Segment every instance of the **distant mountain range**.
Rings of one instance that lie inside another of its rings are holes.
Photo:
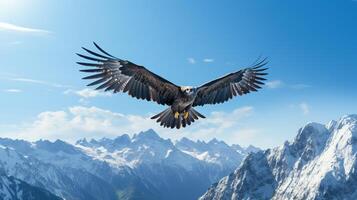
[[[17,199],[25,199],[110,200],[188,200],[192,199],[209,200],[259,200],[263,199],[284,200],[292,199],[305,200],[317,200],[321,199],[344,200],[357,199],[357,115],[343,116],[339,121],[332,121],[326,125],[310,123],[299,130],[298,134],[292,142],[285,142],[282,146],[263,151],[251,146],[244,148],[238,145],[228,145],[221,141],[214,139],[208,142],[194,141],[184,138],[174,143],[170,140],[161,138],[152,130],[138,133],[131,137],[125,134],[113,139],[103,138],[99,140],[80,139],[73,145],[60,140],[52,142],[45,140],[41,140],[34,142],[0,138],[0,199],[8,200]]]
[[[272,149],[251,154],[243,161],[242,165],[229,175],[225,177],[211,187],[199,200],[262,200],[266,199],[281,200],[288,200],[292,199],[303,200],[350,200],[357,199],[357,115],[349,115],[341,118],[338,122],[332,121],[326,125],[311,123],[300,129],[295,139],[291,142],[286,142],[282,146]]]
[[[79,140],[73,145],[60,140],[53,142],[42,140],[32,142],[2,138],[0,144],[0,199],[27,199],[32,196],[37,199],[110,200],[118,199],[123,200],[168,200],[196,199],[205,192],[210,185],[231,172],[238,167],[244,158],[251,152],[260,151],[252,145],[245,149],[237,145],[230,146],[223,142],[215,139],[208,142],[194,141],[184,138],[174,143],[170,140],[161,138],[152,129],[132,136],[122,135],[114,139],[105,138],[98,140],[89,140],[83,139]]]

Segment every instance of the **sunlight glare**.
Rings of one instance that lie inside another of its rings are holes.
[[[16,15],[21,13],[25,11],[24,10],[29,1],[19,0],[0,0],[0,15],[7,16],[12,16],[16,14]]]

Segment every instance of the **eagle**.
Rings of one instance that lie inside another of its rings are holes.
[[[168,108],[154,116],[150,118],[155,120],[162,126],[170,129],[185,127],[192,124],[196,120],[206,117],[197,111],[193,107],[202,106],[208,104],[217,104],[225,102],[236,96],[241,96],[253,92],[258,91],[264,83],[267,68],[263,67],[268,63],[266,59],[257,59],[251,66],[229,74],[204,84],[198,87],[184,86],[179,86],[150,71],[144,67],[136,64],[132,62],[115,57],[105,51],[93,41],[97,50],[96,52],[83,47],[82,48],[88,55],[76,54],[87,61],[86,62],[77,62],[77,64],[88,67],[79,71],[93,74],[82,78],[95,80],[86,86],[92,86],[97,85],[96,90],[112,91],[114,93],[122,92],[136,98],[155,102],[159,104],[168,106]]]

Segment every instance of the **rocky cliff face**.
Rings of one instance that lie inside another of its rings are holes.
[[[357,156],[357,115],[349,115],[341,118],[338,122],[332,121],[326,125],[311,123],[300,129],[294,141],[286,143],[279,147],[261,152],[251,154],[243,161],[242,165],[231,174],[225,177],[211,187],[199,200],[207,200],[270,199],[280,200],[285,199],[357,199],[357,164],[356,160]]]

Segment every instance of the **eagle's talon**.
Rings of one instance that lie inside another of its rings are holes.
[[[176,119],[178,119],[180,114],[178,113],[180,112],[175,112],[174,117]]]
[[[189,112],[185,111],[187,112],[184,112],[184,119],[187,119],[189,115]]]

